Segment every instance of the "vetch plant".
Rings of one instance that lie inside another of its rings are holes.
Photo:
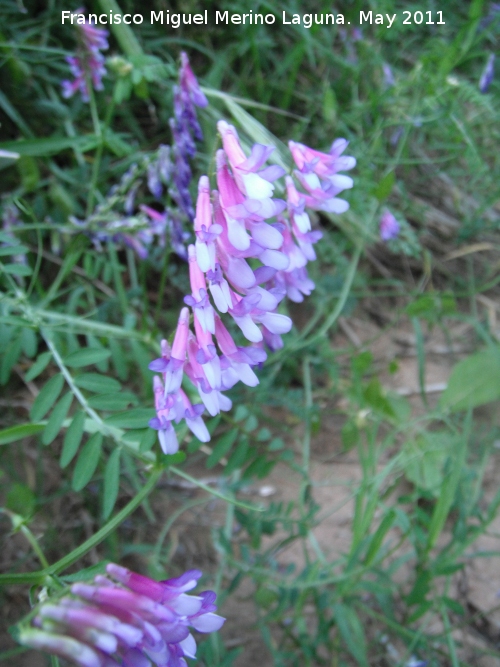
[[[79,316],[81,305],[78,292],[61,332],[52,326],[58,317],[53,307],[62,284],[80,254],[66,258],[44,298],[47,328],[38,318],[39,306],[20,293],[21,285],[9,275],[32,276],[29,253],[24,266],[6,272],[9,297],[7,309],[20,307],[38,333],[43,348],[26,377],[28,382],[49,370],[49,376],[30,409],[31,423],[3,436],[9,441],[41,431],[43,444],[51,446],[62,428],[66,431],[59,460],[62,471],[76,458],[71,481],[73,492],[82,493],[97,472],[103,455],[107,457],[103,473],[102,516],[107,522],[80,545],[51,565],[23,516],[7,510],[14,527],[25,535],[42,566],[39,571],[8,575],[3,581],[43,586],[39,603],[15,632],[21,643],[71,660],[84,667],[140,667],[148,665],[183,667],[185,657],[194,657],[197,649],[189,629],[206,632],[218,631],[224,620],[215,613],[215,593],[208,591],[196,596],[187,595],[202,574],[194,569],[176,579],[158,583],[115,565],[107,565],[107,577],[100,574],[90,583],[77,579],[68,591],[58,575],[107,538],[146,500],[165,468],[231,504],[252,511],[259,508],[235,499],[233,489],[214,490],[174,466],[184,455],[166,459],[151,450],[155,433],[146,428],[152,411],[137,406],[138,398],[131,392],[122,392],[120,383],[106,373],[110,356],[124,381],[122,341],[129,342],[138,367],[146,348],[156,348],[151,336],[136,331],[114,242],[123,243],[132,275],[137,257],[147,263],[155,241],[168,260],[170,247],[188,264],[178,263],[189,274],[190,294],[186,294],[172,342],[161,342],[161,356],[153,362],[156,416],[149,424],[158,431],[162,452],[171,456],[178,452],[178,435],[173,425],[183,421],[202,443],[211,439],[201,414],[206,410],[211,417],[231,408],[231,400],[226,394],[238,381],[254,388],[259,382],[257,372],[270,352],[284,347],[281,336],[291,330],[292,319],[277,309],[286,296],[298,304],[315,288],[305,266],[316,258],[314,247],[323,234],[311,229],[311,210],[342,213],[349,205],[336,195],[353,185],[352,179],[337,172],[353,168],[354,158],[341,156],[348,142],[338,139],[327,154],[293,142],[290,146],[296,170],[287,174],[282,166],[267,163],[275,147],[256,142],[247,156],[234,126],[221,119],[217,125],[223,148],[216,152],[214,182],[205,174],[199,178],[196,206],[191,201],[192,162],[201,133],[195,109],[208,104],[183,53],[178,84],[173,90],[172,144],[133,162],[104,198],[99,192],[99,175],[107,131],[98,117],[98,97],[83,85],[83,58],[72,90],[88,94],[95,135],[101,141],[95,156],[85,219],[69,218],[83,248],[89,236],[94,246],[85,259],[85,271],[92,272],[92,262],[99,264],[101,251],[109,252],[111,273],[125,323],[123,327]],[[19,257],[30,249],[14,245],[18,209],[8,208],[4,212],[3,254]],[[136,489],[135,497],[111,517],[122,486],[121,467],[126,466]],[[104,47],[104,36],[83,22],[85,45],[97,59],[96,49]],[[21,346],[14,341],[1,368],[8,375],[21,354]],[[18,337],[31,357],[37,356],[37,335]],[[77,322],[82,340],[63,328]],[[148,479],[142,484],[134,468],[134,460]],[[182,220],[193,222],[192,232],[182,231]],[[146,189],[156,202],[140,203]],[[29,290],[40,276],[38,262]],[[276,186],[287,199],[274,198]],[[105,283],[98,281],[101,291],[111,294]],[[233,444],[238,428],[225,441]],[[244,428],[254,428],[249,419]],[[164,211],[156,209],[160,199]],[[93,79],[96,90],[101,80]]]
[[[411,400],[387,390],[380,357],[370,366],[370,341],[351,334],[349,313],[371,301],[374,326],[402,326],[412,316],[422,394],[425,387],[425,357],[432,335],[418,319],[448,326],[449,318],[468,317],[465,300],[453,313],[442,282],[470,298],[496,287],[483,251],[472,245],[449,265],[468,261],[470,270],[442,272],[442,262],[419,262],[419,233],[424,247],[444,202],[466,236],[496,223],[495,85],[482,96],[476,79],[499,29],[495,20],[481,34],[480,3],[471,3],[468,24],[459,32],[466,10],[447,15],[445,26],[413,26],[411,40],[370,26],[344,35],[336,26],[319,26],[305,38],[299,28],[238,25],[199,38],[196,26],[183,25],[181,38],[204,69],[205,82],[231,82],[231,93],[200,86],[184,53],[176,70],[171,35],[161,26],[111,24],[113,56],[104,61],[106,35],[81,16],[67,31],[71,53],[63,50],[58,0],[39,19],[5,3],[5,65],[1,71],[4,142],[0,149],[3,188],[0,257],[0,383],[6,387],[0,433],[1,521],[11,520],[0,584],[30,586],[31,613],[11,631],[24,645],[0,652],[4,662],[33,646],[52,654],[52,667],[71,662],[102,667],[183,667],[194,654],[204,666],[229,667],[240,647],[224,648],[224,631],[195,647],[191,635],[221,627],[214,600],[222,607],[246,577],[254,583],[257,626],[275,665],[355,664],[442,665],[476,664],[454,638],[468,635],[469,609],[455,593],[457,575],[484,550],[473,542],[492,528],[500,502],[482,483],[498,433],[482,436],[471,408],[498,394],[497,350],[492,327],[483,325],[480,298],[467,324],[488,343],[488,349],[458,365],[438,406],[412,420]],[[333,135],[350,137],[351,152],[362,157],[350,208],[342,194],[354,185],[347,173],[355,164],[341,138],[323,153],[306,145],[327,147]],[[330,523],[340,483],[350,526],[332,541]],[[358,267],[365,245],[389,235],[390,263],[378,247]],[[347,487],[337,431],[349,453],[349,469],[360,472]],[[68,54],[75,78],[63,86],[71,101],[63,100],[58,86]],[[193,594],[199,571],[207,572],[213,592]],[[270,472],[277,462],[291,472],[285,489]],[[95,0],[106,16],[117,15],[116,0]],[[337,322],[346,335],[339,349],[334,338]],[[333,438],[323,438],[326,419],[334,426]],[[121,562],[152,579],[107,563]],[[419,299],[406,310],[404,304],[416,289]],[[5,610],[17,603],[7,588]],[[251,502],[241,502],[243,492],[256,494]],[[403,272],[400,255],[412,258]],[[293,137],[288,148],[277,137]],[[404,275],[417,277],[410,289]]]

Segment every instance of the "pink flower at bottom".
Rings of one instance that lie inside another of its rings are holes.
[[[106,567],[107,576],[98,575],[92,583],[76,583],[71,588],[71,594],[41,603],[31,627],[21,630],[19,640],[21,644],[60,656],[81,667],[188,667],[184,657],[196,658],[196,642],[190,632],[190,627],[204,634],[220,629],[225,619],[215,613],[215,593],[209,590],[193,596],[186,593],[195,587],[202,574],[199,570],[191,570],[176,578],[159,582],[112,563]]]

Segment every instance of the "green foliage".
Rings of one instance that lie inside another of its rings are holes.
[[[67,415],[73,400],[73,394],[68,391],[58,402],[53,409],[42,436],[42,441],[44,445],[49,445],[57,436]]]
[[[78,411],[74,416],[66,432],[61,453],[60,464],[62,468],[65,468],[72,460],[77,452],[84,432],[85,419],[85,415],[82,411]]]
[[[100,458],[103,438],[101,433],[94,433],[80,451],[77,459],[73,473],[72,482],[72,486],[75,491],[80,491],[86,486],[91,479],[96,469]]]
[[[478,352],[460,362],[455,366],[451,375],[446,389],[441,396],[441,406],[454,411],[477,407],[500,398],[500,386],[499,382],[500,364],[500,348],[496,344]]]
[[[119,448],[116,448],[110,456],[105,467],[103,493],[103,516],[106,520],[111,513],[118,497],[120,477],[120,458],[121,452]]]
[[[47,381],[34,401],[30,411],[30,416],[33,421],[38,421],[43,418],[55,403],[64,385],[64,377],[60,374],[56,374]]]
[[[87,348],[74,352],[64,359],[64,364],[71,368],[78,368],[94,364],[98,364],[111,356],[111,352],[108,350],[100,348],[95,349]]]
[[[0,443],[2,445],[11,443],[39,433],[45,429],[45,424],[34,424],[31,423],[27,424],[21,424],[0,430]]]
[[[9,510],[23,517],[29,518],[34,512],[37,501],[35,493],[27,486],[23,484],[14,483],[7,494],[6,506]]]

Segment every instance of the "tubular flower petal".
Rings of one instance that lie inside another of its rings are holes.
[[[296,174],[303,187],[309,192],[309,196],[304,196],[306,206],[318,210],[323,210],[328,212],[341,213],[348,209],[349,204],[343,200],[335,198],[340,192],[353,186],[353,179],[337,172],[352,169],[356,164],[355,158],[350,156],[342,156],[343,151],[347,148],[348,142],[344,139],[337,139],[332,144],[329,154],[314,150],[303,144],[291,141],[289,143],[289,147],[298,170]],[[292,207],[296,205],[294,194],[292,193],[291,201]]]

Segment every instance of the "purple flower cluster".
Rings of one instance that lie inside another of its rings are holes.
[[[381,216],[379,229],[380,235],[381,240],[385,242],[392,240],[398,237],[400,230],[400,225],[393,214],[389,210],[385,210]]]
[[[196,595],[185,594],[195,587],[202,574],[199,570],[190,570],[177,578],[158,582],[114,564],[109,564],[106,569],[110,578],[100,575],[96,577],[93,584],[77,583],[71,587],[71,595],[66,595],[55,601],[46,601],[40,607],[32,627],[22,630],[19,639],[22,644],[60,656],[82,667],[188,667],[184,657],[196,658],[196,643],[189,630],[190,626],[202,634],[217,631],[223,624],[225,619],[215,613],[216,594],[209,590]]]
[[[162,341],[162,356],[150,364],[150,369],[163,374],[154,378],[155,403],[157,415],[149,425],[158,430],[161,447],[166,454],[174,454],[178,449],[178,441],[173,424],[185,419],[187,426],[204,443],[211,438],[201,416],[205,408],[211,416],[231,408],[231,401],[222,393],[241,381],[249,386],[258,385],[258,379],[253,368],[265,361],[264,342],[271,351],[283,347],[281,335],[288,332],[293,324],[290,318],[276,311],[285,295],[298,303],[315,288],[306,270],[306,263],[316,258],[313,246],[321,237],[321,232],[313,232],[306,208],[341,213],[348,209],[348,203],[336,196],[343,190],[352,187],[352,179],[337,173],[355,166],[355,158],[341,155],[347,146],[347,140],[336,140],[329,154],[314,151],[301,143],[289,142],[297,170],[293,173],[306,192],[298,191],[292,175],[285,178],[287,201],[273,198],[274,182],[286,173],[277,165],[265,166],[274,147],[255,144],[248,158],[243,151],[235,128],[224,121],[218,121],[223,147],[216,155],[216,177],[218,189],[211,192],[207,175],[200,178],[194,223],[196,242],[188,248],[191,294],[185,297],[172,346]],[[238,346],[223,322],[223,316],[230,317],[251,345]],[[201,402],[193,405],[181,385],[185,374],[198,392]],[[194,334],[190,327],[190,308],[193,315]]]
[[[183,228],[183,215],[192,222],[194,214],[189,187],[192,177],[189,162],[196,152],[195,139],[199,140],[203,137],[196,115],[195,106],[206,106],[208,102],[201,91],[186,54],[182,53],[179,74],[179,86],[174,86],[174,117],[171,121],[174,140],[173,146],[161,145],[154,159],[145,161],[141,167],[135,164],[124,174],[119,184],[113,186],[105,202],[97,207],[93,215],[87,220],[70,219],[74,224],[86,230],[98,249],[109,240],[126,245],[134,250],[140,259],[146,259],[156,238],[160,247],[164,247],[168,236],[173,251],[184,260],[188,259],[186,243],[190,235]],[[145,205],[138,205],[139,212],[134,213],[136,206],[136,195],[145,174],[149,192],[157,199],[161,199],[165,184],[168,188],[168,192],[177,207],[166,207],[162,212]],[[111,220],[109,211],[118,201],[123,202],[123,214]],[[96,31],[92,26],[84,25],[82,29]]]
[[[192,176],[189,161],[196,153],[195,139],[200,142],[204,137],[197,119],[195,107],[204,107],[208,105],[208,101],[199,86],[196,78],[192,70],[186,53],[181,52],[181,66],[179,72],[179,85],[174,87],[174,117],[170,122],[174,141],[172,150],[173,174],[174,187],[170,189],[170,194],[180,209],[191,221],[195,218],[192,200],[189,188]]]
[[[105,59],[100,51],[108,48],[108,31],[97,28],[91,22],[86,20],[83,7],[75,10],[79,35],[79,45],[77,54],[66,58],[67,62],[74,77],[73,81],[65,80],[61,82],[63,98],[71,98],[78,90],[81,94],[83,101],[88,102],[89,98],[88,80],[90,80],[95,90],[103,90],[102,77],[107,73],[104,65]]]
[[[149,192],[157,199],[161,199],[165,184],[168,188],[168,193],[177,208],[167,207],[162,212],[144,204],[139,206],[140,211],[145,215],[148,226],[135,233],[123,233],[117,238],[133,248],[141,259],[145,259],[156,236],[162,248],[168,234],[172,249],[181,259],[188,260],[186,242],[190,235],[183,228],[182,217],[187,217],[192,223],[194,216],[193,204],[189,188],[192,177],[189,161],[196,153],[195,139],[202,140],[202,133],[197,119],[195,106],[204,107],[209,103],[200,88],[185,53],[181,53],[181,66],[179,70],[179,85],[174,87],[174,118],[170,119],[174,142],[172,146],[160,145],[157,157],[148,164],[146,176]],[[134,206],[138,183],[129,192],[124,206],[126,215],[131,216]],[[126,223],[126,219],[119,222],[120,227]]]
[[[140,206],[141,211],[147,215],[150,221],[149,229],[145,230],[143,239],[137,239],[144,242],[140,253],[138,247],[136,250],[142,260],[148,255],[148,247],[152,244],[154,235],[157,235],[160,240],[160,247],[164,247],[167,233],[171,244],[170,245],[174,253],[184,260],[187,260],[187,242],[189,238],[189,233],[184,231],[181,218],[173,211],[167,208],[162,214],[151,207],[144,205]],[[147,240],[145,237],[145,232],[150,236]]]
[[[157,161],[151,164],[148,170],[148,186],[151,193],[158,199],[163,191],[162,182],[168,184],[169,194],[179,208],[192,223],[194,216],[193,202],[189,191],[192,175],[189,162],[196,153],[196,147],[195,140],[200,141],[204,138],[196,114],[196,107],[204,107],[208,105],[208,101],[203,93],[191,68],[187,54],[182,52],[179,73],[179,85],[174,86],[174,117],[169,120],[173,138],[173,147],[166,146],[162,147]]]

